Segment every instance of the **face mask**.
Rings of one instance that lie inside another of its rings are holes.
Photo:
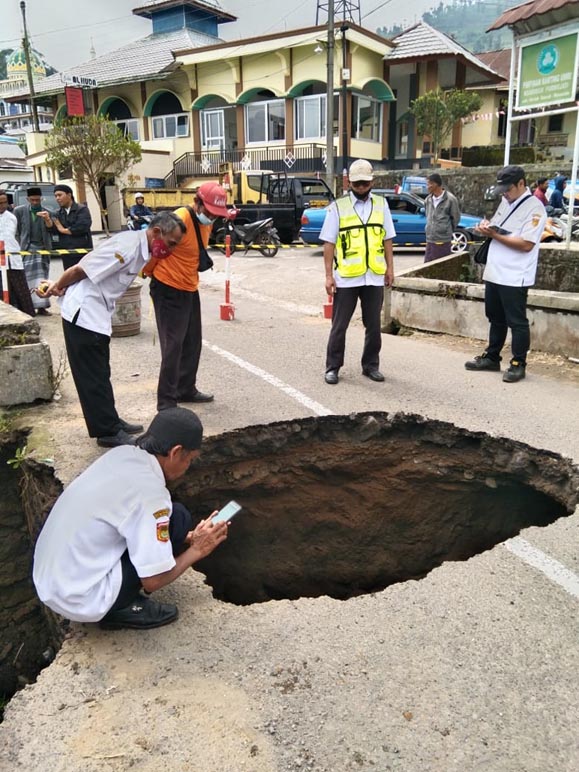
[[[38,212],[42,210],[42,205],[40,204],[38,205],[31,205],[31,207],[30,207],[32,212]]]
[[[162,259],[167,257],[171,254],[171,250],[165,243],[161,238],[153,240],[150,251],[153,258]]]
[[[357,199],[359,200],[363,200],[367,199],[370,194],[370,190],[366,190],[362,192],[352,189],[352,192]]]
[[[196,215],[199,222],[204,225],[213,225],[213,220],[208,217],[202,212],[196,212]]]

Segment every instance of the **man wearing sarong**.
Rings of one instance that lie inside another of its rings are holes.
[[[27,203],[15,208],[14,213],[17,219],[18,225],[16,236],[22,251],[32,253],[23,257],[23,264],[27,282],[30,290],[36,289],[43,280],[48,280],[50,267],[50,255],[37,253],[41,250],[52,250],[52,241],[48,228],[39,213],[43,211],[42,203],[42,190],[37,187],[32,187],[27,190]],[[42,298],[34,293],[32,298],[36,314],[43,315],[49,314],[50,298]]]
[[[9,208],[7,191],[0,189],[0,241],[4,242],[4,247],[7,257],[7,275],[10,304],[31,316],[35,315],[32,298],[27,283],[22,258],[20,254],[20,246],[16,238],[16,233],[18,225],[16,218]]]

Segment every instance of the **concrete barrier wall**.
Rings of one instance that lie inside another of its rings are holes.
[[[484,310],[484,285],[413,277],[403,275],[398,277],[385,306],[384,331],[390,331],[394,325],[428,331],[488,340],[488,323]],[[561,293],[542,290],[529,290],[528,316],[531,327],[532,348],[549,353],[576,357],[579,353],[579,293]]]

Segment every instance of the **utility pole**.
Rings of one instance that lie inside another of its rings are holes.
[[[347,113],[347,76],[347,43],[346,34],[348,27],[344,22],[340,29],[342,33],[342,68],[341,75],[342,79],[341,90],[341,109],[342,149],[343,178],[344,190],[346,186],[346,182],[348,163],[348,136]]]
[[[35,99],[34,83],[33,78],[31,61],[30,46],[28,35],[26,20],[26,5],[24,0],[21,0],[20,6],[23,22],[23,39],[22,43],[25,55],[27,73],[30,96],[30,101],[34,131],[38,133],[40,130],[37,107]]]
[[[333,142],[334,106],[333,94],[334,68],[334,0],[328,0],[328,23],[327,46],[327,78],[326,101],[326,178],[328,185],[333,192],[334,189],[334,146]]]

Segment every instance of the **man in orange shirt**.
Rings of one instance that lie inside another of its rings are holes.
[[[162,356],[157,395],[157,407],[159,411],[176,406],[178,402],[211,402],[214,397],[197,389],[196,380],[202,345],[202,330],[199,291],[199,265],[200,247],[197,232],[206,249],[214,219],[228,216],[225,191],[216,182],[207,182],[200,186],[196,193],[193,207],[181,207],[174,212],[185,223],[186,231],[182,240],[169,257],[157,263],[146,272],[152,275],[150,292],[154,305]],[[198,229],[194,223],[192,217],[197,219]]]

